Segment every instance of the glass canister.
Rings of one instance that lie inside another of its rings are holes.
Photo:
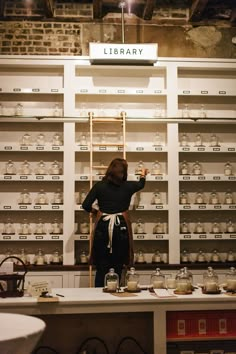
[[[80,259],[80,263],[83,264],[87,264],[88,262],[88,256],[86,252],[84,251],[83,250],[80,254],[79,259]]]
[[[57,133],[56,132],[53,136],[52,141],[52,145],[55,146],[62,146],[63,144],[63,139],[61,134]]]
[[[195,196],[195,204],[205,204],[205,201],[203,192],[199,191],[198,191]]]
[[[143,161],[140,160],[138,163],[136,168],[135,169],[135,175],[141,175],[143,171],[144,167],[144,165]]]
[[[184,234],[185,233],[190,233],[189,224],[185,221],[183,221],[180,226],[180,233]]]
[[[220,204],[219,197],[218,193],[216,191],[212,191],[209,198],[209,204],[214,204],[212,205],[219,204]]]
[[[155,161],[152,166],[151,173],[153,175],[161,175],[161,165],[158,160],[155,160]]]
[[[185,161],[183,161],[180,165],[180,175],[188,175],[189,173],[189,164]]]
[[[146,263],[145,256],[144,252],[141,250],[139,250],[136,255],[136,263],[142,264]]]
[[[46,192],[42,189],[38,192],[38,193],[35,200],[35,203],[40,205],[44,205],[48,204],[48,200]]]
[[[39,133],[36,137],[36,145],[41,146],[45,146],[45,135],[43,133]]]
[[[90,229],[89,224],[89,223],[84,220],[84,221],[81,222],[79,226],[79,230],[81,234],[89,234]]]
[[[23,175],[30,175],[32,172],[31,164],[26,160],[21,164],[20,168],[19,173]]]
[[[46,175],[47,173],[46,165],[43,160],[40,160],[37,164],[37,166],[35,170],[35,173],[38,175]]]
[[[221,258],[219,253],[218,250],[214,249],[211,256],[211,262],[216,262],[214,263],[221,262]]]
[[[230,267],[230,270],[227,272],[226,277],[226,283],[227,291],[232,292],[236,292],[236,271],[235,267]]]
[[[12,222],[10,218],[8,218],[6,222],[3,225],[3,229],[2,234],[5,235],[14,235],[15,233],[15,226]]]
[[[134,233],[139,234],[143,234],[145,232],[144,225],[142,221],[143,220],[139,218],[136,224],[134,229]]]
[[[51,225],[51,234],[60,234],[62,233],[61,226],[57,219],[54,219],[53,223]]]
[[[59,117],[60,115],[60,108],[58,103],[57,102],[54,106],[53,112],[53,116],[55,117]]]
[[[192,293],[191,286],[191,280],[188,273],[184,271],[183,267],[178,273],[176,276],[176,292],[179,293],[184,294],[188,294]]]
[[[55,250],[52,255],[50,263],[53,264],[58,265],[62,263],[60,255],[58,250]]]
[[[181,147],[185,147],[189,146],[189,138],[187,134],[185,133],[183,133],[180,138],[180,145]]]
[[[52,201],[50,202],[53,204],[62,205],[63,203],[63,194],[61,190],[59,189],[58,188],[56,192],[54,192]]]
[[[155,289],[161,289],[165,288],[165,278],[164,274],[161,273],[160,268],[156,268],[156,269],[151,275],[150,281],[150,285]]]
[[[132,292],[136,292],[140,290],[139,285],[139,275],[136,271],[134,267],[132,267],[131,266],[130,271],[127,272],[126,277],[126,283],[127,291]]]
[[[233,168],[232,164],[228,161],[224,166],[224,175],[227,176],[231,176],[233,173]]]
[[[234,262],[235,260],[235,256],[233,251],[231,250],[229,251],[228,251],[226,259],[227,262]]]
[[[34,263],[36,265],[44,265],[46,263],[45,260],[45,255],[44,257],[42,249],[38,249],[38,251],[35,256]]]
[[[32,145],[32,138],[31,134],[27,133],[25,133],[22,137],[20,143],[22,146],[28,146]]]
[[[224,204],[231,205],[229,204],[233,204],[233,193],[229,190],[227,190],[226,194],[225,192],[224,200]]]
[[[190,261],[190,257],[189,252],[185,249],[184,249],[181,254],[181,263],[189,263]]]
[[[39,235],[41,235],[46,234],[45,230],[45,226],[43,222],[42,223],[42,219],[40,219],[39,218],[38,223],[35,224],[34,234]]]
[[[32,204],[32,200],[29,192],[25,189],[24,190],[24,191],[20,193],[20,198],[19,196],[18,204]]]
[[[216,134],[212,134],[210,138],[210,146],[213,147],[218,147],[220,146],[219,141],[219,139],[217,135]]]
[[[23,248],[19,251],[21,252],[17,255],[18,259],[19,257],[23,263],[27,265],[29,262],[28,255],[26,253],[25,249]]]
[[[15,107],[15,115],[18,116],[22,116],[23,114],[23,105],[21,103],[17,103],[17,105]]]
[[[119,287],[119,277],[117,273],[116,274],[114,268],[110,268],[109,272],[105,275],[104,284],[105,289],[109,292],[116,292]]]
[[[211,229],[211,233],[215,233],[216,234],[221,232],[221,230],[220,223],[216,221],[213,223],[212,222]]]
[[[154,146],[162,146],[161,136],[160,136],[159,132],[156,132],[154,136],[153,143]]]
[[[154,227],[153,230],[153,234],[163,234],[165,232],[164,229],[164,224],[159,221],[158,221]]]
[[[193,164],[192,173],[194,175],[201,175],[202,173],[202,165],[197,161]]]
[[[189,118],[190,116],[190,112],[188,104],[184,104],[184,106],[182,110],[182,118]]]
[[[227,224],[226,225],[226,232],[229,233],[234,233],[235,231],[235,227],[231,220],[228,220]]]
[[[180,193],[179,200],[180,205],[184,205],[189,203],[188,200],[188,193],[182,190]]]
[[[164,204],[162,203],[161,192],[160,194],[159,190],[155,190],[155,192],[154,192],[151,200],[151,204],[157,205]]]
[[[204,145],[203,144],[202,135],[199,133],[198,133],[195,138],[195,145],[196,147],[200,147]]]
[[[19,234],[24,235],[30,235],[31,233],[31,229],[30,225],[27,221],[27,219],[24,219],[22,223],[20,225]]]
[[[199,220],[196,224],[195,226],[194,233],[201,234],[201,233],[205,233],[204,224]]]
[[[208,267],[207,271],[203,274],[203,289],[205,293],[218,293],[219,291],[218,276],[212,267]]]
[[[86,146],[88,145],[87,137],[86,133],[82,133],[79,139],[79,145]]]
[[[199,263],[204,263],[208,260],[206,260],[205,252],[204,254],[203,250],[199,250],[198,255],[197,253],[196,261]]]
[[[152,263],[154,264],[163,262],[162,261],[162,257],[159,250],[155,250],[155,251],[152,257]]]
[[[55,161],[51,164],[50,173],[52,175],[60,175],[61,173],[61,167],[58,161],[57,160],[53,160]]]
[[[3,174],[10,175],[15,175],[16,173],[16,168],[14,162],[12,160],[8,160],[8,162],[6,164],[5,169],[5,173]]]

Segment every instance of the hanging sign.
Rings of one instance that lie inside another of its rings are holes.
[[[102,43],[89,43],[89,47],[90,59],[91,63],[95,64],[98,63],[102,64],[104,63],[109,64],[118,63],[131,64],[131,63],[138,64],[136,63],[143,64],[154,64],[157,60],[157,51],[158,49],[157,44],[124,44]]]

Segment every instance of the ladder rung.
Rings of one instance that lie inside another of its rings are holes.
[[[123,118],[106,118],[108,119],[102,118],[92,118],[92,121],[98,123],[114,122],[122,122],[123,120]]]

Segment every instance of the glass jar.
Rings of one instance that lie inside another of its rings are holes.
[[[32,138],[30,134],[29,133],[25,133],[21,139],[21,145],[24,146],[28,146],[32,145]]]
[[[21,164],[19,173],[23,175],[30,175],[32,173],[32,169],[30,163],[26,160]]]
[[[189,226],[189,224],[185,221],[183,221],[180,226],[180,231],[182,234],[189,233],[190,233]]]
[[[89,224],[88,222],[84,221],[80,223],[79,230],[81,234],[89,234],[90,229]]]
[[[205,204],[204,200],[204,196],[202,192],[200,191],[198,191],[195,196],[195,204]]]
[[[161,195],[159,191],[158,190],[154,190],[156,191],[154,192],[152,197],[151,204],[158,205],[163,204],[162,201]]]
[[[189,263],[190,261],[190,257],[188,251],[184,249],[181,254],[181,263]]]
[[[61,168],[59,162],[57,160],[53,160],[55,161],[51,164],[50,173],[52,175],[60,175],[61,173]]]
[[[138,220],[136,224],[134,229],[134,233],[139,234],[143,234],[145,232],[144,227],[144,225],[141,219],[138,219]]]
[[[79,140],[79,145],[86,146],[88,145],[87,137],[85,133],[82,133]]]
[[[140,160],[136,168],[135,169],[135,175],[141,175],[143,171],[144,167],[144,163]]]
[[[53,115],[55,117],[59,117],[60,116],[60,112],[59,105],[57,102],[54,106]]]
[[[56,132],[53,136],[52,141],[52,145],[55,146],[62,146],[63,144],[63,139],[61,134],[57,133]]]
[[[217,274],[215,272],[212,267],[208,267],[207,271],[203,274],[203,280],[204,288],[204,292],[209,293],[216,293],[219,291],[218,278]]]
[[[8,162],[6,164],[5,169],[5,173],[3,174],[10,175],[15,175],[16,173],[16,169],[15,165],[12,160],[8,160]]]
[[[197,161],[193,164],[192,173],[194,175],[201,175],[202,173],[202,168],[201,164]]]
[[[227,176],[231,176],[233,173],[233,168],[232,164],[228,161],[224,166],[224,175]]]
[[[114,268],[110,268],[108,273],[105,275],[104,284],[105,289],[110,292],[116,292],[119,287],[119,277],[117,273],[116,274]]]
[[[231,191],[229,190],[225,193],[224,200],[224,204],[230,205],[228,204],[233,204],[233,195]]]
[[[151,275],[150,281],[150,285],[155,289],[164,289],[165,287],[165,278],[164,274],[161,273],[160,268],[156,268],[156,269]]]
[[[203,103],[200,108],[199,115],[200,118],[206,118],[207,117],[207,113],[205,107],[205,106]]]
[[[18,259],[19,257],[23,263],[27,265],[28,263],[29,265],[28,255],[26,253],[24,248],[23,248],[19,251],[21,252],[17,255]],[[18,262],[19,264],[21,263],[19,262]]]
[[[155,117],[160,118],[163,116],[163,111],[161,107],[161,104],[156,104],[155,113]]]
[[[219,139],[217,135],[216,134],[212,134],[210,138],[210,146],[213,147],[218,147],[220,146],[219,141]]]
[[[188,175],[189,173],[189,164],[185,161],[183,161],[180,165],[180,175]]]
[[[15,107],[15,115],[18,116],[22,116],[23,114],[23,105],[20,103],[18,103]]]
[[[61,228],[60,224],[57,219],[54,219],[54,221],[51,225],[51,234],[61,234]]]
[[[163,234],[164,232],[164,224],[159,221],[158,221],[154,227],[153,230],[153,234]]]
[[[184,275],[185,273],[189,279],[190,283],[189,290],[192,290],[193,284],[193,276],[192,274],[186,266],[183,268]]]
[[[139,276],[134,267],[132,267],[131,266],[130,271],[127,272],[126,279],[126,284],[127,290],[131,292],[135,292],[139,290]]]
[[[221,258],[219,254],[218,250],[214,249],[216,250],[213,250],[211,257],[211,262],[217,262],[215,263],[220,262],[221,262]]]
[[[152,166],[151,173],[153,175],[161,175],[161,167],[160,163],[156,160],[153,164]]]
[[[227,291],[232,292],[236,292],[236,271],[235,267],[230,267],[230,270],[227,272],[226,277],[226,283]]]
[[[234,233],[235,231],[235,227],[231,220],[228,220],[227,224],[226,225],[226,232],[229,233]]]
[[[47,173],[46,165],[43,160],[40,160],[37,165],[36,169],[35,170],[36,175],[46,175]]]
[[[153,140],[153,146],[162,146],[161,137],[159,133],[160,132],[156,132]]]
[[[187,134],[185,133],[183,133],[180,138],[180,145],[181,147],[185,147],[189,146],[189,138]]]
[[[56,204],[59,205],[63,204],[63,194],[60,189],[57,189],[56,193],[55,191],[54,193],[52,201],[52,204]]]
[[[62,263],[61,260],[61,256],[60,258],[59,251],[57,250],[55,250],[52,255],[51,260],[51,262],[49,263],[53,264],[58,265]]]
[[[2,103],[0,103],[0,116],[2,116],[4,111],[4,107]]]
[[[176,276],[176,292],[179,293],[187,294],[192,292],[191,287],[191,281],[188,273],[183,270],[185,269],[181,269],[177,275]]]
[[[235,262],[235,256],[233,251],[231,249],[227,254],[226,261],[229,262]]]
[[[200,249],[197,255],[196,261],[199,263],[205,263],[206,262],[206,258],[205,253],[201,250]]]
[[[39,219],[35,226],[34,234],[39,235],[41,235],[46,234],[45,230],[45,226],[42,221],[42,219]]]
[[[38,249],[38,250],[35,256],[34,263],[36,265],[43,265],[47,262],[45,262],[45,258],[43,254],[42,249]]]
[[[20,193],[20,195],[19,199],[18,204],[32,204],[32,200],[29,192],[25,189],[24,190],[24,191]]]
[[[14,235],[15,233],[15,227],[10,218],[8,218],[6,222],[3,225],[3,229],[2,234],[5,235],[3,234],[8,235]]]
[[[183,205],[188,204],[188,196],[187,192],[183,191],[181,191],[180,194],[179,201],[180,205]]]
[[[82,251],[80,254],[80,263],[83,264],[87,264],[88,262],[88,256],[85,251]]]
[[[199,133],[198,133],[195,138],[195,144],[193,144],[197,147],[199,147],[203,146],[202,135]]]
[[[182,117],[185,118],[189,118],[190,116],[190,111],[188,105],[189,104],[185,104],[183,109],[182,110]]]
[[[86,191],[82,189],[80,193],[79,194],[79,204],[82,204],[84,201],[87,195],[87,192]]]
[[[35,202],[35,203],[40,205],[44,205],[48,204],[48,200],[46,192],[42,189],[38,192]]]
[[[152,263],[156,264],[154,263],[160,263],[162,262],[162,258],[159,250],[156,250],[153,255],[152,258]]]
[[[212,205],[219,204],[220,204],[219,197],[218,193],[216,191],[212,191],[209,198],[209,204],[214,204]]]
[[[39,146],[45,146],[45,135],[43,133],[39,133],[36,138],[36,145]]]
[[[145,255],[143,251],[141,250],[140,249],[137,253],[136,258],[136,263],[138,263],[142,264],[146,263],[145,259]]]
[[[205,231],[203,223],[200,221],[198,221],[195,226],[195,228],[194,233],[201,234],[201,233],[205,233]]]
[[[212,222],[211,229],[211,233],[212,233],[216,234],[221,232],[221,228],[219,223],[216,221],[213,223]]]
[[[27,235],[31,234],[31,230],[30,225],[25,218],[22,223],[20,225],[19,234],[22,235]]]

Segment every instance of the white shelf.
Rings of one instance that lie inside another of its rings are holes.
[[[226,176],[222,174],[216,175],[210,174],[206,174],[204,175],[196,175],[198,176],[190,175],[180,175],[179,178],[180,181],[236,181],[236,176]]]
[[[1,202],[0,206],[0,210],[5,211],[10,211],[8,210],[15,211],[55,211],[63,211],[64,209],[64,205],[37,205],[33,204],[27,205],[9,205],[5,204],[4,206]]]
[[[23,146],[18,144],[6,143],[0,143],[0,151],[21,151],[23,152],[28,151],[33,152],[31,151],[39,152],[43,152],[43,151],[47,152],[51,152],[55,151],[56,152],[60,151],[64,151],[64,147],[62,146],[54,146],[47,144],[49,145],[41,146]]]
[[[236,204],[232,204],[228,205],[224,204],[214,204],[216,205],[208,204],[189,204],[185,205],[179,205],[179,210],[207,210],[236,210]]]
[[[0,181],[62,181],[64,180],[64,176],[62,175],[0,175]]]
[[[212,88],[208,90],[208,89],[201,88],[197,90],[193,89],[189,89],[179,90],[178,93],[179,96],[227,96],[236,96],[236,90],[231,90],[223,89],[219,90],[219,89]]]
[[[216,154],[221,152],[224,153],[235,153],[236,151],[236,146],[234,145],[230,146],[223,146],[213,147],[207,146],[197,147],[193,146],[185,147],[179,147],[179,152],[186,152],[184,153],[191,152],[201,152],[212,153],[216,153]]]
[[[0,240],[3,241],[63,241],[64,239],[64,235],[58,234],[49,234],[37,235],[33,234],[27,235],[21,235],[17,234],[13,235],[6,235],[0,234]]]
[[[190,233],[186,234],[180,234],[180,236],[179,236],[181,240],[222,240],[232,240],[236,239],[236,233],[229,234],[219,233],[215,234],[211,233],[205,233],[197,234],[193,233]]]

